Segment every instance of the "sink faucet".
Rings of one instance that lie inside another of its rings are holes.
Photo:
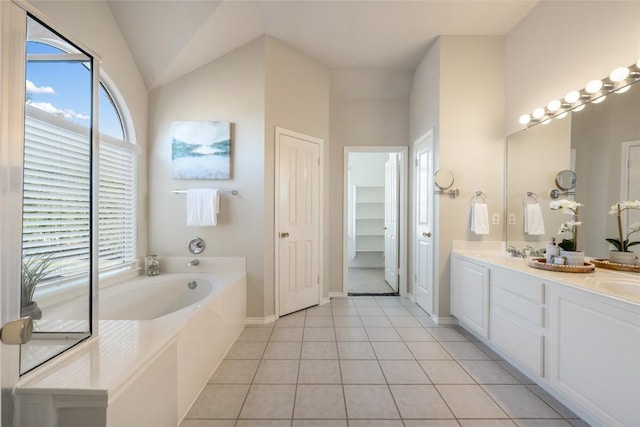
[[[188,263],[188,267],[197,266],[199,265],[199,261],[198,259],[194,259],[192,260]]]

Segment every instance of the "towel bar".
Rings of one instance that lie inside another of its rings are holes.
[[[223,194],[229,194],[234,195],[234,196],[238,194],[238,191],[234,189],[232,190],[218,190]],[[188,192],[185,190],[173,190],[172,192],[175,194],[185,194]]]

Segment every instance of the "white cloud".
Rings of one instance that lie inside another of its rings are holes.
[[[32,82],[28,80],[26,80],[26,89],[27,93],[38,94],[55,94],[55,90],[52,87],[48,86],[42,86],[38,87]]]
[[[48,113],[58,115],[68,119],[89,120],[90,118],[89,116],[81,113],[78,113],[70,109],[61,110],[57,108],[50,103],[46,102],[33,102],[29,104],[34,107],[42,110]]]

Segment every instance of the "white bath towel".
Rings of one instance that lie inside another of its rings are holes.
[[[187,189],[187,226],[217,226],[217,215],[219,212],[219,193],[217,189]]]
[[[484,235],[489,234],[489,226],[488,209],[486,203],[473,203],[471,209],[471,231],[478,235]]]
[[[540,205],[537,203],[526,203],[524,211],[524,232],[530,235],[545,235],[545,230],[543,217]]]

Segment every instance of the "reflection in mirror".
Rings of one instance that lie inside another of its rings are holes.
[[[569,191],[575,188],[577,181],[577,177],[575,172],[571,170],[563,170],[557,174],[555,182],[556,182],[557,187],[561,190]]]
[[[640,200],[640,162],[628,160],[640,157],[640,121],[637,116],[640,109],[640,83],[632,83],[626,93],[611,93],[604,102],[596,104],[590,103],[582,111],[570,113],[565,119],[553,119],[546,125],[538,125],[507,137],[507,244],[520,248],[528,244],[540,250],[552,237],[558,237],[557,233],[560,223],[566,219],[563,215],[553,215],[548,207],[549,200],[548,194],[549,184],[554,183],[558,171],[573,170],[579,178],[574,188],[575,194],[566,197],[584,204],[580,211],[581,230],[580,247],[589,257],[608,258],[609,245],[604,238],[617,236],[615,218],[608,214],[610,207],[620,200]],[[545,235],[531,236],[523,232],[522,199],[528,190],[540,195],[540,204],[544,219]],[[631,210],[629,214],[637,216],[625,218],[625,225],[640,222],[640,212]],[[638,245],[631,248],[639,252]],[[558,185],[566,185],[562,179]]]
[[[443,169],[439,169],[441,170],[436,171],[434,175],[434,181],[436,185],[442,190],[449,189],[453,185],[454,181],[454,177],[453,173],[449,170]]]
[[[91,171],[92,141],[91,130],[93,85],[92,76],[93,58],[37,20],[29,17],[27,24],[26,63],[26,89],[23,170],[22,269],[22,314],[31,316],[35,319],[33,339],[21,347],[20,373],[27,372],[88,337],[91,332],[90,314],[92,257],[91,252]]]

